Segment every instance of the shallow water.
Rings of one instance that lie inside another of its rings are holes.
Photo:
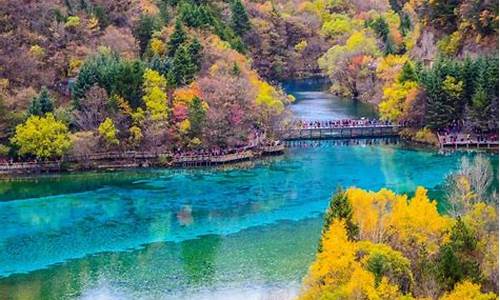
[[[322,214],[333,191],[339,186],[356,186],[369,189],[387,187],[399,192],[412,192],[419,185],[429,188],[431,196],[440,198],[439,186],[445,175],[456,168],[460,158],[468,153],[440,154],[434,151],[409,149],[395,140],[359,140],[355,141],[307,141],[294,143],[283,156],[235,167],[212,169],[174,170],[132,170],[109,173],[96,172],[43,176],[28,179],[0,182],[0,219],[2,223],[0,234],[0,299],[288,299],[296,294],[314,256],[322,224]],[[492,162],[498,166],[498,157],[491,155]],[[445,205],[439,200],[440,209]]]

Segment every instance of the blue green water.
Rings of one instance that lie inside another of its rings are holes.
[[[0,216],[2,223],[0,240],[0,299],[66,298],[108,296],[120,299],[188,297],[194,294],[218,298],[222,295],[269,293],[293,294],[313,257],[321,226],[321,217],[330,196],[337,186],[357,186],[369,189],[378,189],[384,186],[400,192],[412,192],[418,184],[435,190],[446,174],[455,168],[460,157],[466,153],[441,154],[431,151],[419,151],[379,140],[374,144],[345,145],[337,141],[306,142],[289,149],[286,155],[249,165],[222,169],[125,171],[111,174],[91,173],[53,176],[29,180],[19,180],[1,184],[7,191],[1,195]],[[82,187],[73,193],[67,191],[80,183]],[[16,199],[16,190],[23,191],[18,196],[25,199]]]
[[[387,187],[399,192],[411,192],[419,185],[429,188],[432,197],[441,197],[439,187],[445,175],[456,168],[461,156],[474,154],[461,152],[443,154],[433,151],[412,149],[391,140],[363,140],[359,141],[308,141],[294,144],[283,156],[237,166],[214,169],[168,170],[132,170],[109,173],[94,172],[45,176],[0,182],[0,218],[2,225],[0,232],[0,299],[258,299],[262,297],[286,299],[294,296],[314,256],[322,224],[322,214],[333,191],[339,186],[356,186],[369,189]],[[494,166],[498,165],[498,157],[490,155]]]

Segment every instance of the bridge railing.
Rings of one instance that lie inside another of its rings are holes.
[[[293,122],[289,129],[328,129],[356,128],[364,128],[368,127],[371,128],[375,127],[377,128],[381,127],[385,128],[392,127],[403,127],[405,124],[392,123],[392,122],[376,120],[360,119],[346,119],[344,120],[331,120],[323,121],[313,120],[305,120]]]

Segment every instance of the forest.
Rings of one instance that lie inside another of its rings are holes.
[[[491,1],[476,2],[469,0],[452,1],[392,0],[355,1],[339,0],[143,0],[139,1],[57,0],[23,2],[6,0],[1,9],[0,28],[0,157],[51,159],[71,155],[76,157],[99,151],[131,150],[164,151],[239,147],[250,143],[257,133],[272,139],[279,139],[279,130],[290,122],[287,105],[294,100],[282,90],[279,83],[281,79],[326,76],[332,81],[331,92],[377,105],[381,119],[406,124],[418,135],[458,126],[462,131],[481,133],[494,132],[498,127],[498,3]]]
[[[338,191],[333,195],[324,218],[324,225],[316,259],[311,266],[300,299],[441,299],[445,300],[462,299],[498,299],[498,215],[497,204],[498,196],[492,187],[494,175],[490,163],[485,157],[477,156],[473,159],[462,158],[459,170],[446,178],[446,197],[448,205],[446,213],[438,212],[437,202],[429,199],[426,189],[419,187],[411,198],[385,189],[375,192],[354,188]]]

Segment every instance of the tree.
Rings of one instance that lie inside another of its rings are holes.
[[[76,108],[78,108],[87,91],[96,84],[100,87],[104,88],[109,96],[117,95],[122,97],[127,100],[130,106],[135,109],[141,105],[143,75],[145,67],[144,63],[139,60],[124,60],[118,55],[106,49],[102,49],[100,53],[87,59],[81,68],[77,79],[73,87],[72,92],[73,101]]]
[[[489,131],[489,129],[491,114],[490,110],[491,108],[491,102],[487,95],[485,90],[481,87],[478,87],[472,97],[471,104],[467,108],[467,125],[470,129],[474,131],[485,132]]]
[[[29,117],[31,115],[41,116],[45,115],[47,113],[52,113],[54,110],[54,101],[52,97],[50,96],[48,91],[46,87],[42,87],[42,88],[39,94],[34,98],[33,98],[29,108],[27,112]]]
[[[425,117],[426,125],[433,129],[437,129],[444,128],[451,124],[455,120],[461,116],[461,114],[457,113],[457,103],[455,102],[455,98],[449,97],[446,94],[443,90],[443,79],[441,67],[438,61],[437,66],[433,66],[433,70],[424,73],[420,78],[421,78],[420,82],[424,88],[426,92],[427,99],[426,103],[427,107],[427,112]]]
[[[355,188],[350,188],[344,192],[336,194],[331,201],[329,211],[345,212],[336,216],[326,217],[321,240],[322,247],[318,252],[304,281],[305,288],[300,295],[300,299],[446,299],[496,299],[496,283],[498,279],[498,215],[496,207],[482,203],[476,204],[471,212],[462,218],[452,219],[437,212],[436,201],[429,201],[424,188],[417,188],[415,195],[411,200],[405,195],[398,195],[386,189],[375,192],[370,192]],[[341,215],[349,215],[359,230],[356,240],[350,239],[346,222]]]
[[[392,39],[390,35],[390,29],[389,25],[384,18],[385,17],[380,16],[376,18],[374,19],[376,20],[371,20],[367,21],[367,23],[368,27],[372,28],[378,36],[382,41],[384,45],[384,54],[387,54],[385,55],[396,53],[396,48]]]
[[[474,257],[474,253],[478,242],[471,231],[459,217],[451,230],[450,241],[441,247],[438,256],[438,278],[445,289],[450,290],[459,282],[466,279],[475,282],[479,282],[481,279],[481,272],[478,264]]]
[[[400,81],[398,82],[413,81],[417,81],[417,74],[414,67],[412,62],[408,60],[404,64],[398,79]]]
[[[180,6],[179,10],[179,14],[181,19],[187,26],[194,27],[199,27],[208,26],[212,25],[214,21],[212,16],[211,11],[207,5],[203,3],[197,4],[192,1],[183,1]]]
[[[164,55],[166,51],[166,47],[164,42],[160,39],[156,38],[153,38],[150,40],[149,47],[154,57],[154,55],[158,56],[162,56]]]
[[[97,129],[100,124],[105,120],[106,116],[109,112],[107,106],[108,96],[105,90],[96,85],[87,91],[84,99],[78,109],[75,110],[73,114],[74,115],[73,120],[74,125],[81,130],[86,131],[91,131]]]
[[[323,225],[322,234],[326,233],[334,219],[343,220],[345,223],[347,235],[350,240],[356,240],[359,230],[358,226],[353,222],[352,217],[352,208],[345,191],[339,188],[336,193],[332,196],[328,207],[326,212],[324,216],[324,221]],[[317,251],[321,252],[322,246],[321,240]]]
[[[338,93],[347,96],[351,96],[358,99],[364,93],[373,90],[373,82],[370,80],[375,77],[371,75],[375,72],[373,57],[379,54],[376,40],[364,31],[355,31],[347,40],[344,45],[336,45],[329,49],[318,61],[319,66],[329,75],[335,84],[333,88]]]
[[[461,300],[465,299],[472,300],[494,300],[498,298],[496,294],[491,292],[489,293],[481,293],[481,287],[479,284],[475,284],[471,282],[466,280],[457,284],[451,292],[447,293],[440,299],[443,300]]]
[[[153,33],[161,28],[161,22],[156,16],[152,16],[147,14],[141,14],[133,32],[135,37],[138,42],[141,56],[146,50]]]
[[[454,216],[463,216],[469,212],[473,207],[476,204],[480,202],[489,202],[491,197],[488,194],[494,177],[491,163],[487,158],[482,155],[477,155],[473,160],[466,157],[461,158],[460,168],[458,171],[449,175],[446,180],[446,191],[447,201],[449,204],[448,212]]]
[[[497,108],[498,98],[498,58],[480,57],[475,59],[467,58],[463,61],[448,59],[441,59],[434,63],[431,68],[421,71],[418,75],[419,82],[425,92],[426,98],[426,125],[434,129],[438,129],[446,127],[455,121],[464,120],[466,129],[470,131],[490,131],[498,128]]]
[[[200,68],[199,55],[199,48],[198,44],[192,44],[188,45],[181,45],[179,49],[175,53],[174,58],[172,62],[172,66],[169,71],[168,78],[171,85],[175,86],[179,86],[187,84],[191,82]]]
[[[200,98],[196,96],[192,100],[189,104],[188,113],[188,118],[190,122],[190,134],[192,138],[196,137],[200,137],[202,131],[206,116],[206,109],[203,104],[203,102]]]
[[[187,50],[189,54],[191,62],[192,67],[192,72],[195,73],[199,72],[201,70],[202,56],[202,51],[203,47],[202,46],[197,38],[194,38],[188,46]]]
[[[169,40],[167,44],[167,52],[168,56],[173,57],[179,48],[185,43],[187,39],[187,35],[183,28],[182,23],[180,19],[177,19],[175,24],[174,31],[171,35]]]
[[[68,134],[68,129],[65,124],[55,119],[52,113],[48,113],[42,117],[35,115],[30,116],[25,123],[18,125],[16,128],[14,137],[11,138],[11,142],[19,147],[19,155],[32,155],[41,159],[60,157],[70,148],[71,144]]]
[[[167,117],[168,111],[166,90],[167,86],[167,82],[165,78],[160,74],[156,71],[150,69],[146,69],[144,76],[144,80],[143,89],[144,93],[143,100],[146,106],[146,110],[153,121],[165,120]]]
[[[236,33],[240,36],[242,36],[251,29],[251,26],[249,18],[245,8],[240,0],[232,0],[231,7],[231,27],[235,33]]]
[[[383,95],[382,102],[379,104],[380,116],[382,120],[399,121],[405,117],[405,109],[412,100],[416,97],[418,85],[415,81],[406,81],[402,82],[396,82],[389,86],[383,88]]]
[[[119,145],[119,141],[117,137],[117,130],[115,126],[113,121],[109,118],[107,118],[99,125],[98,130],[99,134],[104,141],[107,146]]]
[[[10,136],[11,136],[15,126],[14,119],[14,113],[9,109],[5,103],[5,101],[1,95],[0,96],[0,141],[4,141],[5,140]]]
[[[324,22],[321,28],[321,32],[328,37],[333,37],[333,38],[346,35],[346,34],[350,34],[355,30],[360,27],[357,23],[358,21],[344,14],[331,14],[328,20]]]

